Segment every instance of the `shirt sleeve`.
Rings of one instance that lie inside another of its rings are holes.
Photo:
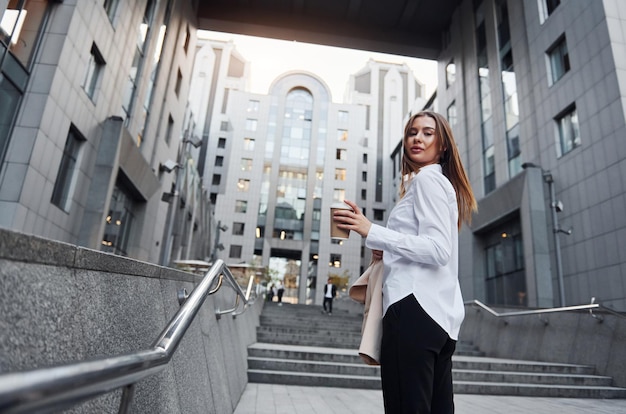
[[[415,187],[413,194],[415,199],[412,205],[412,213],[418,226],[409,226],[401,231],[396,231],[373,223],[366,239],[366,247],[392,253],[408,260],[429,265],[442,266],[447,264],[451,257],[452,247],[452,236],[450,206],[446,190],[440,179],[432,174],[416,174],[411,185]],[[407,214],[410,210],[406,209],[403,214]]]

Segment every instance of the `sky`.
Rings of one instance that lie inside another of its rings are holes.
[[[345,88],[350,76],[364,67],[370,58],[381,61],[395,63],[406,63],[412,70],[417,79],[425,85],[426,99],[436,90],[437,82],[437,61],[421,59],[402,56],[296,42],[209,31],[200,31],[199,37],[225,41],[232,40],[242,57],[251,63],[250,73],[251,77],[250,93],[267,94],[271,84],[279,75],[292,70],[304,70],[312,73],[323,79],[331,90],[332,101],[336,103],[343,103],[343,99]]]

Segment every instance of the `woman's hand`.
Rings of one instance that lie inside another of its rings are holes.
[[[381,250],[374,250],[373,248],[372,253],[372,260],[382,260],[383,256],[383,251]]]
[[[343,201],[352,208],[352,211],[348,210],[335,210],[334,214],[332,218],[337,224],[337,227],[354,231],[361,235],[363,237],[367,237],[372,224],[362,213],[359,207],[354,203],[348,200]]]

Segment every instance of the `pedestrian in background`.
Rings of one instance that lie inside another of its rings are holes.
[[[269,286],[267,293],[267,300],[268,302],[272,302],[275,294],[275,287],[273,283]]]
[[[328,315],[332,315],[333,300],[336,296],[337,292],[337,288],[332,282],[331,278],[327,278],[327,283],[324,287],[324,291],[323,308],[324,312],[328,314]]]
[[[277,287],[276,292],[277,290],[277,294],[278,302],[279,306],[282,306],[282,300],[284,292],[285,291],[284,286],[281,281],[278,281]]]

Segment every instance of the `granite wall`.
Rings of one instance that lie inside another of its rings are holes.
[[[196,275],[50,240],[0,229],[0,374],[49,366],[99,357],[113,356],[150,348],[179,307],[177,293],[181,287],[191,292],[201,279]],[[258,300],[240,316],[225,315],[217,319],[215,309],[228,309],[234,305],[235,295],[233,290],[225,286],[216,293],[208,297],[167,367],[157,374],[137,383],[132,413],[232,413],[247,383],[247,346],[256,341],[256,330],[264,301]],[[74,413],[117,412],[122,390],[116,390],[71,409]]]
[[[597,375],[613,376],[615,386],[626,387],[626,319],[601,311],[594,312],[602,321],[591,316],[588,311],[563,312],[535,315],[496,317],[472,305],[466,307],[466,316],[459,335],[460,340],[471,342],[488,356],[493,357],[588,365],[595,367]],[[521,310],[499,308],[495,310],[500,314]]]

